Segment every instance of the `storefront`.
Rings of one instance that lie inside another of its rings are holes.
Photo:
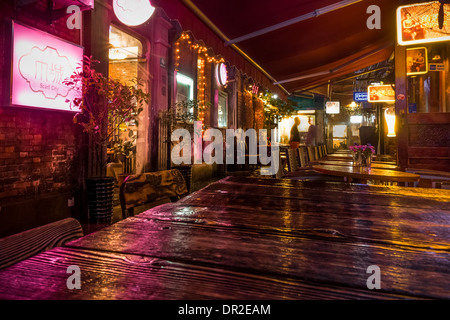
[[[396,135],[399,158],[399,163],[402,168],[420,168],[447,171],[450,164],[450,148],[448,136],[450,129],[450,105],[449,52],[448,35],[439,27],[448,23],[447,16],[449,8],[437,1],[427,3],[421,3],[398,7],[397,13],[397,43],[395,51],[396,63],[396,100],[395,104],[396,124]],[[440,19],[438,14],[441,8],[445,12]]]

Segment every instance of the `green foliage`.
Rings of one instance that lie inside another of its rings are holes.
[[[89,57],[85,56],[83,62],[64,84],[71,87],[79,89],[81,94],[70,101],[71,105],[79,109],[79,112],[75,114],[73,121],[83,127],[83,131],[89,134],[96,147],[97,163],[102,174],[105,172],[106,160],[104,156],[104,150],[111,139],[114,132],[109,126],[110,123],[117,127],[124,123],[134,123],[138,126],[138,118],[139,114],[143,109],[143,105],[148,103],[150,95],[142,90],[139,79],[134,80],[134,85],[128,86],[121,83],[120,81],[109,78],[94,69],[94,65],[99,62]]]
[[[273,97],[273,95],[269,93],[264,96],[266,101],[266,106],[264,112],[264,125],[266,129],[272,129],[277,127],[276,123],[280,121],[282,118],[291,116],[296,114],[297,110],[291,101],[286,101]]]
[[[169,109],[160,113],[160,119],[164,125],[166,125],[171,133],[174,130],[178,128],[185,128],[190,125],[192,125],[194,121],[200,121],[199,110],[200,101],[196,100],[185,100],[175,104],[174,106],[167,108]],[[209,106],[203,107],[205,112]]]

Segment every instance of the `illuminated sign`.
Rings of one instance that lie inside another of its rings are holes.
[[[353,95],[353,100],[357,102],[363,102],[368,101],[368,93],[366,92],[354,92]]]
[[[259,88],[255,83],[252,87],[252,94],[256,94],[254,95],[258,94]]]
[[[121,22],[129,26],[136,26],[144,23],[154,14],[155,8],[151,5],[149,0],[113,0],[113,9],[116,16]]]
[[[450,11],[450,5],[444,4],[443,29],[439,28],[439,11],[441,3],[438,1],[402,6],[397,9],[397,40],[400,45],[407,45],[450,40],[450,35],[447,30],[450,25],[450,19],[447,13]]]
[[[216,79],[218,84],[222,86],[226,85],[227,83],[227,69],[225,64],[224,63],[220,63],[216,65]]]
[[[69,102],[80,93],[76,89],[64,85],[63,81],[70,77],[77,68],[77,64],[81,62],[83,58],[83,48],[41,31],[13,22],[13,42],[11,104],[16,105],[72,111],[78,111],[78,109],[72,109]]]
[[[339,114],[340,112],[340,102],[338,101],[327,101],[326,104],[326,113],[329,114]]]
[[[392,87],[391,85],[379,85],[375,86],[368,86],[368,90],[369,102],[395,102],[395,91]]]
[[[407,56],[407,75],[415,75],[426,74],[428,71],[428,65],[427,50],[424,46],[419,48],[411,48],[406,50]]]
[[[358,124],[362,123],[362,115],[353,115],[355,116],[350,116],[350,122],[353,124]]]

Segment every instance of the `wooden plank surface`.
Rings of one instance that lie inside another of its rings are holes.
[[[249,203],[245,206],[232,205],[229,196],[222,200],[229,206],[220,205],[200,206],[186,204],[178,207],[163,207],[141,213],[137,217],[151,220],[172,221],[196,224],[206,227],[218,227],[233,230],[258,230],[267,233],[285,235],[294,234],[299,237],[329,239],[341,241],[359,242],[438,250],[450,250],[449,230],[450,226],[450,220],[441,219],[442,215],[450,215],[450,211],[438,211],[425,213],[419,209],[397,207],[391,208],[376,207],[363,205],[359,206],[343,206],[340,211],[324,202],[319,205],[313,202],[299,201],[292,201],[287,209],[284,205],[264,208],[253,206]],[[395,223],[395,232],[391,229]],[[285,215],[278,215],[281,210]]]
[[[420,208],[428,210],[447,210],[450,206],[450,195],[448,191],[436,189],[410,188],[391,186],[381,186],[320,181],[298,181],[286,179],[271,179],[228,177],[180,200],[177,204],[187,203],[203,206],[222,204],[221,195],[231,194],[235,197],[229,205],[241,206],[251,203],[249,197],[260,197],[257,202],[259,208],[269,207],[275,203],[285,203],[284,209],[288,209],[290,201],[294,199],[308,200],[318,204],[322,202],[331,202],[330,207],[340,203],[362,204],[378,206],[386,206],[416,208]],[[209,192],[213,195],[200,196],[200,192]]]
[[[382,292],[433,298],[450,298],[450,280],[447,273],[450,268],[450,253],[445,251],[429,250],[360,242],[345,242],[337,241],[339,237],[330,232],[328,236],[312,239],[291,233],[285,235],[268,233],[261,230],[235,230],[228,228],[196,225],[171,221],[149,220],[141,218],[129,218],[110,227],[70,243],[69,247],[147,256],[189,264],[193,264],[215,268],[219,267],[238,272],[271,276],[277,275],[326,284],[355,288],[362,290],[366,288],[367,268],[372,265],[380,266],[383,280]]]
[[[375,292],[309,282],[280,276],[276,277],[236,272],[217,267],[213,268],[192,264],[188,264],[145,256],[67,248],[60,248],[37,255],[0,273],[0,299],[34,299],[61,300],[77,299],[90,300],[94,299],[121,300],[174,300],[225,299],[230,300],[277,299],[281,300],[302,299],[379,299],[405,299],[405,296]],[[69,275],[65,272],[70,265],[78,265],[81,271],[81,290],[68,290],[66,282]]]
[[[66,247],[53,249],[0,271],[0,299],[309,299],[381,299],[450,298],[450,204],[450,192],[446,190],[376,186],[315,181],[299,181],[258,178],[228,177],[187,196],[176,203],[170,203],[157,207],[71,242]],[[79,265],[82,272],[82,290],[66,290],[67,265]],[[377,265],[381,271],[381,290],[367,290],[367,267]]]

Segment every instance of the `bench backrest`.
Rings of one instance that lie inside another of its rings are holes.
[[[0,269],[5,268],[11,265],[26,259],[39,253],[59,246],[62,246],[68,242],[83,236],[83,231],[81,225],[76,219],[71,218],[68,218],[35,228],[16,234],[6,237],[0,239]]]
[[[188,190],[184,179],[180,171],[176,169],[131,175],[126,178],[120,188],[120,200],[124,219],[129,213],[133,214],[133,210],[135,207],[158,201],[165,198],[175,201],[188,193]]]

